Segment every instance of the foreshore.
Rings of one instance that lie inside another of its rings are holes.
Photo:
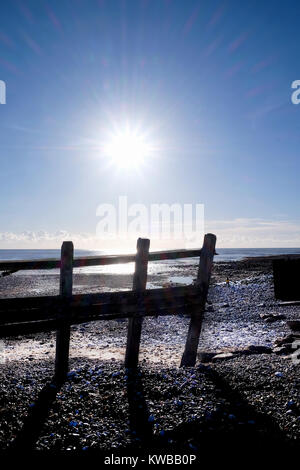
[[[127,321],[102,321],[72,327],[70,363],[73,372],[52,403],[46,420],[33,447],[40,450],[61,451],[76,451],[137,449],[144,445],[157,446],[170,451],[177,449],[199,452],[202,442],[224,435],[241,440],[250,439],[297,445],[300,436],[299,365],[283,349],[280,353],[276,340],[286,337],[290,332],[286,321],[300,319],[300,306],[284,306],[274,298],[271,261],[252,258],[243,261],[215,263],[199,346],[198,362],[194,368],[178,369],[185,341],[189,318],[182,315],[144,319],[140,355],[141,375],[135,378],[129,377],[123,366]],[[0,394],[1,406],[0,445],[3,451],[11,445],[35,405],[41,390],[51,379],[53,372],[55,333],[7,339],[3,352],[4,363],[0,364]],[[0,297],[57,294],[58,274],[39,276],[25,273],[0,279]],[[95,292],[119,289],[131,289],[132,276],[127,274],[74,274],[74,292]],[[171,270],[149,275],[148,285],[157,287],[196,278],[197,262],[183,265],[174,263]],[[144,425],[135,417],[135,408],[142,406]],[[142,430],[148,428],[150,434],[145,437]],[[141,393],[136,395],[134,388]]]

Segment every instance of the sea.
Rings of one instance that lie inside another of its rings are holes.
[[[249,257],[256,257],[273,255],[290,254],[300,254],[300,248],[218,248],[217,254],[214,258],[214,262],[229,261],[237,261]],[[60,250],[56,249],[0,249],[0,260],[34,260],[51,258],[60,259]],[[115,274],[129,274],[133,272],[133,262],[121,265],[115,265],[96,267],[76,268],[76,272],[88,274],[102,273]],[[167,269],[172,269],[174,264],[190,264],[199,262],[196,258],[186,258],[182,259],[163,261],[158,261],[151,263],[150,272],[154,273]],[[95,250],[85,250],[75,249],[74,257],[94,256],[98,256],[106,254],[112,254],[114,253]],[[46,271],[48,274],[57,273],[57,270],[52,270]],[[38,274],[38,271],[31,271],[31,274]]]

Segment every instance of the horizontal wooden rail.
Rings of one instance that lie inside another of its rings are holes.
[[[59,296],[51,297],[35,297],[20,299],[0,299],[0,325],[30,321],[38,321],[42,320],[53,319],[63,311],[65,313],[69,311],[77,312],[81,311],[86,312],[86,319],[91,311],[95,311],[104,314],[113,313],[128,314],[137,312],[141,308],[147,310],[171,307],[176,306],[178,302],[185,303],[191,303],[199,299],[200,292],[198,287],[192,286],[179,286],[181,287],[167,288],[163,289],[159,288],[146,290],[142,292],[128,291],[94,294],[73,295],[66,305],[64,299]],[[22,300],[26,301],[22,305]],[[36,301],[40,298],[40,302]]]
[[[0,261],[0,271],[38,270],[59,269],[61,265],[61,259],[40,259],[38,260]],[[127,254],[125,255],[108,255],[80,257],[74,258],[73,263],[73,268],[80,268],[94,266],[104,266],[109,265],[130,263],[135,262],[136,254]],[[157,261],[177,259],[181,258],[198,257],[201,253],[201,249],[194,249],[192,250],[174,250],[158,251],[149,253],[148,261]]]
[[[80,294],[72,295],[70,302],[70,306],[83,306],[87,307],[91,305],[99,303],[130,302],[135,304],[138,298],[153,299],[157,299],[158,301],[163,298],[175,298],[185,296],[195,296],[199,295],[199,286],[187,285],[185,286],[147,289],[145,292],[139,293],[131,291],[104,292],[88,294]],[[4,298],[0,299],[0,320],[1,318],[2,312],[7,312],[10,310],[36,308],[44,308],[52,309],[59,308],[62,304],[63,301],[60,295],[55,296],[36,296],[32,297]]]
[[[175,315],[182,314],[190,314],[192,310],[200,305],[199,299],[195,299],[189,302],[184,301],[168,306],[166,304],[158,306],[146,306],[142,312],[137,308],[126,311],[126,309],[121,308],[118,310],[110,306],[106,309],[100,308],[103,306],[97,306],[89,307],[88,311],[82,308],[69,309],[68,314],[68,321],[70,325],[74,325],[93,321],[132,318],[138,315],[142,317],[153,316]],[[8,322],[0,326],[0,338],[43,332],[52,331],[59,328],[63,319],[46,315],[41,311],[36,311],[34,314],[42,320],[36,321]]]

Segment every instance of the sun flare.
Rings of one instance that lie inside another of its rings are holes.
[[[150,155],[151,153],[151,148],[144,136],[133,131],[129,130],[124,130],[126,131],[116,133],[112,135],[104,147],[104,151],[107,158],[109,158],[112,164],[120,168],[139,168]]]

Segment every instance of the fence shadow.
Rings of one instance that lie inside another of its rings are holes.
[[[45,385],[40,392],[37,399],[31,408],[28,415],[25,420],[22,428],[10,446],[9,451],[14,451],[19,450],[23,452],[30,452],[34,450],[34,446],[40,435],[43,427],[48,417],[50,409],[56,398],[56,396],[61,387],[53,382]]]
[[[142,446],[146,445],[150,445],[153,440],[153,423],[151,419],[146,400],[145,401],[142,379],[142,373],[137,369],[129,369],[128,373],[126,386],[127,390],[127,396],[129,408],[129,425],[132,436],[136,438],[137,444]]]
[[[217,398],[222,399],[225,403],[216,411],[203,416],[203,418],[190,423],[185,422],[174,428],[165,434],[165,440],[175,440],[177,448],[183,450],[182,445],[186,448],[189,442],[190,449],[194,449],[195,453],[210,452],[216,448],[228,451],[237,449],[247,451],[251,449],[260,450],[265,453],[280,449],[291,450],[295,448],[296,444],[287,438],[286,434],[281,429],[275,420],[266,413],[259,411],[252,405],[248,401],[238,390],[233,388],[215,369],[209,367],[205,369],[205,374],[215,387]]]
[[[129,426],[132,437],[132,443],[114,451],[115,454],[131,455],[152,453],[189,454],[210,455],[217,448],[219,452],[223,451],[228,452],[238,449],[247,452],[254,448],[256,455],[259,450],[264,453],[285,450],[292,451],[300,443],[290,441],[274,419],[267,414],[258,410],[250,404],[240,391],[234,388],[213,368],[206,367],[202,370],[214,387],[217,398],[223,403],[217,411],[206,413],[200,418],[192,421],[186,420],[178,425],[171,430],[165,431],[163,435],[154,435],[154,424],[148,408],[144,392],[142,373],[138,370],[129,370],[127,374],[126,386],[129,409]],[[49,382],[40,392],[38,398],[29,413],[22,428],[13,442],[9,451],[32,452],[43,428],[60,387]],[[95,453],[101,453],[100,449],[95,449]],[[232,421],[229,417],[229,413],[233,416]]]

